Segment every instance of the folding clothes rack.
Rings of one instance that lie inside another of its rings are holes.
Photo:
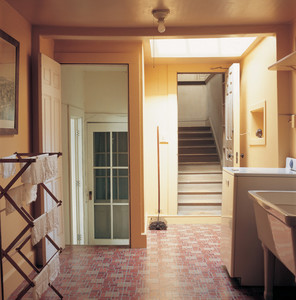
[[[39,268],[30,261],[22,251],[22,249],[31,238],[31,233],[26,235],[29,230],[34,227],[34,219],[24,207],[19,207],[8,193],[14,184],[29,167],[32,163],[36,162],[36,159],[30,157],[44,154],[61,156],[63,154],[59,152],[37,153],[19,153],[15,152],[17,158],[4,158],[0,159],[0,163],[23,163],[20,169],[5,187],[0,186],[0,200],[5,197],[9,202],[26,222],[27,224],[23,230],[19,233],[6,249],[2,249],[2,245],[0,243],[1,250],[1,287],[2,299],[4,299],[3,274],[2,259],[6,258],[25,280],[27,283],[25,287],[21,290],[16,299],[20,299],[28,292],[30,288],[34,287],[34,283],[14,260],[9,253],[14,248],[20,255],[32,268],[36,273],[34,278],[46,267],[56,254],[61,252],[62,250],[49,235],[45,235],[46,239],[55,247],[56,251],[53,256],[49,259],[43,267]],[[57,199],[44,183],[39,183],[38,186],[43,188],[57,204],[57,206],[61,206],[62,201]],[[63,297],[57,289],[49,282],[49,287],[62,299]],[[0,225],[0,241],[1,243],[1,223]]]

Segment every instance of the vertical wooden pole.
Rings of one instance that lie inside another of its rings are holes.
[[[160,157],[159,140],[159,126],[157,126],[157,154],[158,170],[158,216],[159,218],[160,210]]]

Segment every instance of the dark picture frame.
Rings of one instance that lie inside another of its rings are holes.
[[[18,97],[19,81],[19,42],[6,33],[0,29],[0,135],[14,135],[18,133],[18,107],[19,101]]]

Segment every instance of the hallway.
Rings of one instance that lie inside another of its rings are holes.
[[[61,272],[54,284],[62,293],[65,299],[77,300],[82,299],[188,299],[208,300],[215,299],[263,299],[263,288],[240,288],[235,281],[230,280],[225,270],[221,265],[219,245],[220,241],[220,225],[169,225],[168,231],[148,231],[148,244],[147,249],[138,249],[116,248],[85,246],[68,246],[61,255]],[[291,288],[292,293],[289,297],[287,289],[275,289],[275,299],[295,299],[296,291]],[[52,290],[48,289],[41,299],[57,299]],[[31,299],[29,293],[22,299]]]

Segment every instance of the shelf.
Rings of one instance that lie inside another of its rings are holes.
[[[286,56],[278,61],[274,64],[268,67],[269,70],[282,71],[292,71],[296,70],[296,51]]]

